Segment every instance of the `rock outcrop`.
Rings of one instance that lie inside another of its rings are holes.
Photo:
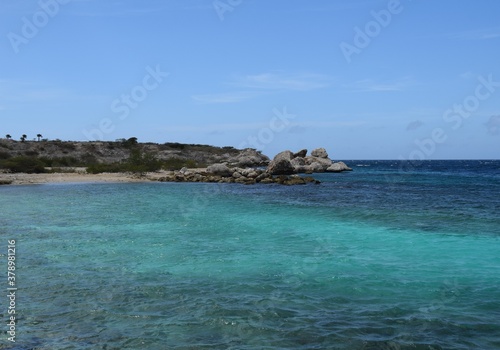
[[[248,148],[243,150],[235,157],[229,159],[227,162],[235,166],[244,168],[246,167],[265,166],[269,164],[270,159],[264,155],[260,152],[254,149]]]
[[[318,184],[321,182],[311,177],[301,177],[297,175],[288,176],[284,175],[274,176],[266,170],[250,168],[237,168],[239,167],[230,168],[225,164],[216,164],[209,167],[205,170],[192,170],[182,169],[178,171],[173,171],[164,173],[160,176],[156,172],[147,176],[150,180],[164,182],[201,182],[224,183],[238,183],[247,185],[260,183],[265,184],[300,185],[311,183]]]
[[[293,158],[302,158],[306,157],[307,153],[307,149],[303,149],[298,152],[293,154]]]
[[[337,163],[333,163],[332,165],[328,167],[326,171],[331,172],[337,172],[348,171],[352,171],[352,168],[348,167],[344,162],[335,162]]]
[[[328,154],[326,150],[323,148],[316,148],[318,149],[314,149],[311,153],[311,156],[321,158],[328,158]]]
[[[223,164],[214,164],[207,167],[207,171],[208,173],[224,177],[229,177],[233,175],[234,171],[231,170],[227,165]]]
[[[275,175],[288,175],[296,173],[295,169],[291,163],[291,161],[294,157],[294,154],[290,151],[283,151],[276,155],[273,160],[269,164],[267,170],[270,174]]]
[[[288,150],[282,152],[275,156],[268,166],[267,171],[273,175],[288,175],[298,173],[310,173],[333,172],[352,171],[345,163],[341,162],[334,163],[328,156],[327,151],[323,148],[313,149],[310,156],[307,156],[307,150],[305,149],[295,153]]]

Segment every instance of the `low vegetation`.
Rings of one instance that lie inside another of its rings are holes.
[[[151,172],[159,170],[179,170],[184,167],[191,168],[202,168],[215,163],[226,162],[237,157],[243,151],[230,147],[218,147],[200,144],[186,144],[171,142],[161,144],[153,143],[139,143],[136,137],[125,139],[119,139],[113,142],[106,141],[79,142],[41,139],[41,134],[37,136],[38,140],[31,141],[26,138],[20,141],[9,137],[0,140],[0,172],[21,173],[66,172],[74,172],[76,168],[85,168],[90,173],[115,172],[131,172],[138,173]]]
[[[18,156],[16,157],[11,157],[7,159],[0,160],[0,169],[4,169],[13,173],[45,173],[45,164],[39,159],[35,157],[27,156]]]
[[[98,163],[87,166],[87,172],[95,174],[96,173],[111,172],[109,173],[118,172],[129,172],[140,173],[157,171],[162,169],[167,170],[178,170],[184,167],[194,168],[199,167],[204,167],[205,165],[192,160],[185,160],[178,158],[174,158],[161,161],[152,153],[142,153],[138,150],[133,150],[128,160],[121,162],[117,162],[109,164]]]

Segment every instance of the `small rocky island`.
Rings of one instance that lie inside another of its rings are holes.
[[[260,183],[265,184],[274,183],[286,185],[294,185],[312,183],[319,184],[319,181],[310,176],[302,177],[296,174],[309,174],[325,172],[339,172],[352,170],[343,162],[333,162],[328,156],[327,151],[323,148],[319,148],[312,151],[308,157],[306,148],[296,153],[287,150],[279,153],[274,158],[266,167],[231,167],[226,163],[221,163],[213,164],[204,169],[193,169],[183,168],[177,171],[174,171],[165,176],[155,178],[157,181],[170,182],[207,182],[251,184]]]

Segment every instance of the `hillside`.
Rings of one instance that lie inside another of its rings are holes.
[[[104,141],[81,142],[69,141],[17,141],[6,139],[0,139],[0,169],[11,171],[16,171],[12,164],[25,163],[38,164],[38,170],[42,167],[78,167],[105,166],[129,163],[154,163],[155,167],[172,170],[184,167],[204,167],[217,163],[228,163],[228,165],[245,167],[266,165],[270,162],[268,157],[253,149],[238,150],[232,147],[218,147],[206,145],[171,143],[160,144],[152,143],[138,143],[135,137],[112,142]]]

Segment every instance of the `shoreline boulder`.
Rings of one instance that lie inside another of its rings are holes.
[[[289,175],[295,173],[310,173],[333,172],[352,171],[345,163],[341,162],[334,163],[328,156],[328,154],[325,148],[318,148],[313,150],[308,157],[306,148],[294,153],[288,150],[278,153],[270,163],[268,167],[269,172],[274,175]]]
[[[233,171],[225,164],[213,164],[209,166],[208,166],[206,170],[208,174],[209,173],[214,175],[218,175],[224,177],[230,177],[233,175]]]
[[[270,174],[275,175],[290,175],[296,173],[295,169],[291,162],[294,157],[293,153],[288,150],[278,153],[274,158],[268,165],[267,170]]]
[[[314,149],[311,153],[311,156],[321,158],[328,158],[328,154],[325,148],[316,148],[318,149]]]
[[[352,168],[348,167],[344,162],[338,162],[334,163],[325,170],[328,172],[337,172],[348,171],[352,171]]]

